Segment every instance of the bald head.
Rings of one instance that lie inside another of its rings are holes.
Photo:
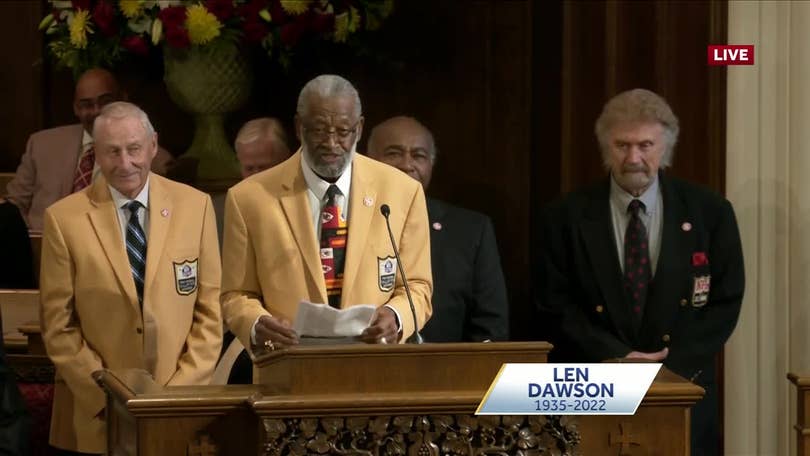
[[[432,171],[436,156],[436,149],[432,133],[422,124],[412,117],[398,116],[389,119],[374,127],[369,138],[367,150],[370,157],[395,167],[406,173],[421,183],[424,189],[428,188],[432,175]]]
[[[73,108],[76,115],[88,133],[92,132],[94,121],[104,106],[112,102],[121,100],[123,98],[118,82],[113,74],[104,69],[98,68],[88,70],[80,76],[75,87]]]

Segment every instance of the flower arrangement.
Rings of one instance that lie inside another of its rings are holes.
[[[196,47],[236,46],[259,45],[286,68],[293,48],[301,41],[307,39],[324,40],[336,43],[347,43],[359,32],[376,30],[393,9],[393,0],[49,0],[53,10],[40,22],[40,29],[45,32],[50,52],[58,63],[71,69],[76,75],[89,68],[99,66],[112,67],[128,54],[144,56],[163,46],[172,49],[188,49]]]

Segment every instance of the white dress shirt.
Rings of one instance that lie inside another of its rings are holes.
[[[308,189],[307,195],[309,200],[313,223],[315,230],[316,239],[320,241],[321,219],[321,215],[322,209],[325,203],[325,196],[328,189],[331,184],[321,178],[304,162],[308,161],[302,156],[301,164],[302,170]],[[349,198],[351,186],[352,165],[351,161],[342,174],[335,183],[345,198],[339,201],[341,213],[346,217],[347,223],[350,223],[349,218]]]
[[[122,235],[122,240],[126,243],[126,229],[131,215],[130,210],[124,207],[133,200],[125,196],[108,184],[115,206],[117,210],[116,212]],[[139,193],[134,200],[141,203],[143,208],[138,211],[138,220],[144,233],[146,239],[148,242],[149,224],[148,206],[149,200],[148,196],[149,192],[149,179],[147,176],[147,180],[143,188]]]

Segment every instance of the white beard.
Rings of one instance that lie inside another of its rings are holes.
[[[330,178],[339,178],[348,167],[357,152],[357,146],[359,142],[359,137],[352,146],[342,168],[338,172],[334,172],[330,169],[319,169],[312,163],[311,156],[305,144],[301,145],[303,159],[313,172],[320,176]]]

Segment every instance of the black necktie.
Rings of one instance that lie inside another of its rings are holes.
[[[124,206],[130,211],[130,215],[126,230],[126,249],[140,305],[143,303],[144,280],[146,261],[147,246],[145,234],[138,220],[138,213],[142,206],[140,202],[136,201],[131,201]]]
[[[625,235],[624,244],[625,255],[624,274],[624,287],[631,304],[631,310],[634,317],[640,321],[648,292],[648,287],[651,280],[651,271],[647,231],[639,215],[639,210],[645,210],[645,205],[639,199],[633,199],[627,209],[630,216]]]

